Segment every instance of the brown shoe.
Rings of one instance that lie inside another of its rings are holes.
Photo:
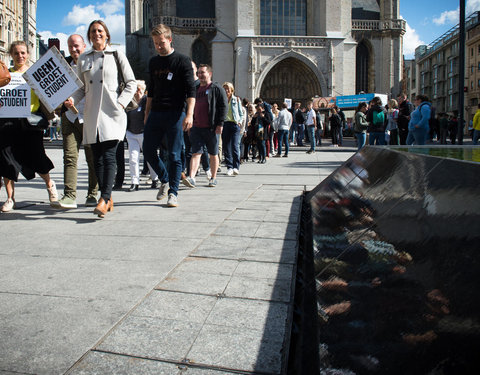
[[[100,198],[96,207],[94,210],[94,214],[95,214],[102,218],[104,217],[108,210],[108,206],[105,202],[103,198]],[[111,201],[110,199],[109,201]]]
[[[107,211],[113,211],[114,204],[112,198],[110,197],[109,201],[108,199],[107,207]]]

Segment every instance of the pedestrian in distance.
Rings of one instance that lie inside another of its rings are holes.
[[[132,100],[135,104],[132,109],[127,110],[127,123],[126,138],[128,143],[129,161],[129,168],[131,180],[131,184],[127,191],[131,192],[138,191],[140,182],[140,168],[139,163],[140,159],[140,155],[143,145],[145,122],[144,124],[145,108],[147,98],[145,94],[146,86],[144,80],[137,80],[137,89]],[[152,167],[147,163],[152,182],[152,186],[155,186],[158,178]]]
[[[234,176],[239,174],[240,164],[240,143],[241,131],[244,114],[241,99],[234,95],[234,88],[233,84],[229,82],[225,82],[223,85],[228,102],[228,109],[222,133],[222,142],[227,170],[226,174],[229,176]]]
[[[429,123],[431,112],[431,105],[427,96],[422,94],[416,95],[415,101],[416,109],[412,112],[408,127],[409,131],[406,142],[408,146],[414,144],[417,145],[425,145],[427,136],[429,132]]]
[[[354,124],[354,130],[357,141],[357,146],[359,150],[365,146],[366,140],[366,132],[368,127],[368,123],[366,119],[366,114],[368,106],[366,102],[362,102],[358,104],[355,115]]]
[[[93,213],[102,219],[108,212],[113,210],[112,192],[116,171],[116,154],[118,143],[124,139],[127,123],[125,109],[132,99],[137,87],[134,74],[127,59],[123,53],[111,47],[111,38],[109,29],[103,20],[93,20],[88,27],[87,36],[92,48],[80,55],[77,65],[77,74],[84,86],[64,103],[69,109],[85,97],[83,137],[83,144],[90,144],[93,152],[95,169],[101,195]],[[119,82],[119,76],[123,76],[124,83]]]

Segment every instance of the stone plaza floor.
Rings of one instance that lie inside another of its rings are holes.
[[[253,374],[282,374],[286,366],[296,264],[299,216],[303,191],[311,190],[355,152],[353,147],[334,148],[325,145],[312,155],[306,154],[307,147],[292,147],[288,158],[270,158],[265,165],[249,162],[242,164],[239,177],[225,176],[226,167],[219,175],[217,188],[208,188],[205,173],[198,176],[196,189],[180,188],[177,208],[166,208],[166,201],[156,201],[156,191],[143,182],[138,192],[113,192],[114,210],[101,220],[93,214],[93,208],[84,207],[87,173],[83,149],[80,153],[77,210],[57,210],[50,207],[44,183],[39,177],[27,183],[22,177],[16,185],[17,210],[0,215],[0,234],[2,238],[0,253],[0,374],[181,374],[216,375],[236,373]],[[61,195],[63,188],[63,156],[60,143],[51,142],[46,151],[56,166],[51,174]],[[124,188],[130,186],[127,164]],[[0,200],[4,202],[6,194],[3,187],[0,192]]]

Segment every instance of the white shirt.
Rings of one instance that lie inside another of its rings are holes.
[[[314,125],[314,117],[316,116],[315,112],[313,109],[313,108],[308,111],[307,116],[306,125],[309,126]]]

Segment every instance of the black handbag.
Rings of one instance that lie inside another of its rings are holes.
[[[118,52],[115,50],[113,53],[117,67],[118,76],[117,81],[118,79],[118,88],[117,92],[120,94],[125,89],[126,85],[122,70],[119,61],[118,56]],[[137,108],[138,107],[138,103],[134,100],[132,99],[128,104],[125,109],[127,112]]]

